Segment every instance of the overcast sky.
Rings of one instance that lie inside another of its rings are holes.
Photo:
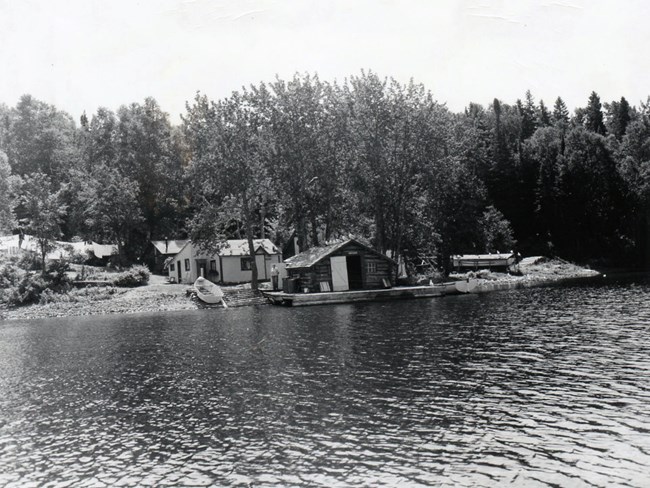
[[[559,0],[517,1],[461,0],[455,1],[355,0],[146,0],[0,0],[0,102],[13,107],[22,94],[28,93],[78,117],[85,110],[90,116],[100,105],[112,109],[153,96],[176,123],[187,102],[198,90],[216,100],[245,85],[291,77],[295,72],[318,73],[322,80],[341,80],[364,69],[405,82],[412,78],[430,89],[437,100],[460,112],[470,101],[487,105],[496,97],[509,104],[523,97],[527,89],[550,106],[559,94],[570,108],[586,105],[589,94],[595,89],[604,103],[625,96],[633,106],[650,96],[650,28],[650,1]]]

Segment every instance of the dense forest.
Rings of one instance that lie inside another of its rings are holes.
[[[570,113],[561,97],[547,105],[529,92],[511,104],[496,99],[488,106],[470,103],[463,113],[453,113],[419,83],[402,84],[365,71],[340,83],[329,83],[309,74],[253,85],[216,102],[199,93],[188,103],[180,125],[176,126],[153,98],[112,110],[103,107],[76,122],[69,114],[25,94],[14,107],[0,106],[0,235],[20,231],[47,239],[117,242],[124,262],[143,261],[152,239],[189,237],[211,248],[228,238],[269,237],[281,246],[295,235],[302,249],[345,236],[363,238],[379,250],[403,257],[412,271],[426,265],[446,269],[450,254],[517,250],[523,254],[557,255],[576,261],[641,267],[647,265],[650,233],[650,102],[632,107],[625,98],[603,103],[595,92],[586,96],[586,105]]]

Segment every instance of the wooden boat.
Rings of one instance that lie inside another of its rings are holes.
[[[223,292],[219,286],[202,277],[198,277],[194,284],[194,287],[198,298],[205,303],[210,304],[222,303],[224,308],[228,308],[223,298],[224,296]]]

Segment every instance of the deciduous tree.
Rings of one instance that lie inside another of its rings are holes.
[[[12,196],[12,186],[11,171],[6,154],[0,151],[0,234],[8,233],[12,231],[16,224],[14,212],[14,204]]]
[[[17,213],[22,222],[25,232],[37,240],[41,261],[42,274],[46,273],[45,261],[47,254],[53,247],[53,241],[61,236],[61,224],[66,214],[66,206],[61,203],[60,191],[54,191],[54,185],[49,176],[42,173],[31,173],[23,178],[20,188]]]
[[[23,95],[19,101],[16,107],[10,112],[6,152],[14,174],[22,176],[34,173],[41,173],[47,175],[57,190],[66,179],[68,170],[78,159],[75,143],[75,124],[71,117],[67,114],[58,110],[53,106],[35,99],[29,95]]]
[[[110,242],[117,242],[119,255],[122,262],[126,261],[125,249],[131,241],[131,237],[143,221],[138,198],[139,189],[137,183],[129,178],[122,175],[119,170],[102,164],[93,173],[93,178],[88,180],[80,198],[84,208],[84,214],[88,226],[92,229],[95,236],[100,236]]]
[[[199,209],[190,223],[191,238],[208,250],[217,248],[224,242],[224,226],[233,216],[242,222],[247,240],[252,267],[252,288],[258,289],[258,271],[255,258],[254,230],[259,210],[257,192],[268,178],[266,162],[268,158],[269,146],[267,129],[263,123],[263,114],[253,103],[254,99],[249,92],[244,90],[216,103],[211,102],[198,94],[194,106],[188,106],[188,114],[185,118],[185,129],[194,152],[190,170]]]

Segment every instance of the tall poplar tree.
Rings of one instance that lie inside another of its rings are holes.
[[[229,98],[213,103],[198,94],[193,106],[188,106],[188,114],[184,117],[185,129],[193,154],[190,170],[197,204],[197,211],[190,223],[191,238],[205,249],[218,249],[225,239],[224,228],[228,221],[234,217],[242,223],[248,245],[252,276],[252,289],[258,289],[258,270],[256,265],[254,240],[259,207],[258,192],[268,179],[266,162],[269,154],[268,127],[264,122],[264,114],[255,103],[255,97],[248,91],[234,92]]]

